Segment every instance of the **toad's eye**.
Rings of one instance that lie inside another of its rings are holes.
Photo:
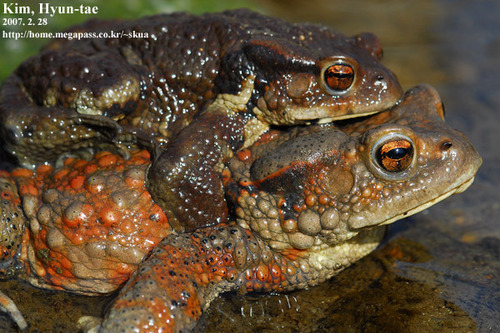
[[[326,68],[323,74],[325,84],[334,92],[342,92],[350,88],[354,80],[355,75],[354,70],[350,65],[343,63],[334,63]]]
[[[396,139],[398,140],[387,141],[379,145],[376,149],[376,160],[380,167],[389,172],[394,173],[402,172],[408,169],[412,162],[414,153],[414,149],[412,144],[410,141],[403,139]]]

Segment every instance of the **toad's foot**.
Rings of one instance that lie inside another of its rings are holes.
[[[25,330],[28,326],[28,325],[23,316],[12,299],[2,292],[0,290],[0,311],[7,314],[17,325],[21,330]]]

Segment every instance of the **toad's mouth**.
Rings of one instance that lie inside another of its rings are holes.
[[[374,114],[382,112],[391,109],[389,108],[385,109],[383,109],[370,111],[361,113],[352,113],[334,117],[320,118],[313,119],[306,122],[307,125],[316,124],[320,125],[329,123],[336,122],[343,120],[346,120],[354,118],[361,118],[370,116]]]
[[[423,204],[404,212],[376,225],[378,226],[387,225],[392,223],[400,219],[416,214],[445,199],[452,195],[464,192],[472,184],[474,180],[474,175],[470,179],[464,182],[460,185],[451,189],[448,191],[435,198],[434,198]]]

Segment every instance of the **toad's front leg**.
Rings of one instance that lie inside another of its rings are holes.
[[[154,160],[148,172],[147,181],[147,187],[155,202],[166,212],[170,223],[178,232],[191,231],[203,226],[212,225],[226,220],[228,213],[222,182],[222,171],[225,163],[238,149],[250,144],[264,132],[268,129],[267,125],[249,114],[247,109],[253,88],[253,78],[251,75],[243,84],[238,95],[222,94],[196,118],[174,138],[168,143],[159,155]]]
[[[156,203],[163,208],[168,217],[170,223],[178,232],[191,231],[201,226],[211,225],[226,220],[228,213],[222,183],[222,171],[224,167],[224,162],[232,156],[233,152],[241,147],[243,142],[242,121],[236,117],[230,117],[216,109],[211,112],[205,113],[194,121],[175,138],[167,144],[165,150],[155,159],[148,172],[147,183],[148,189]]]
[[[289,289],[305,276],[298,259],[303,251],[295,251],[292,256],[286,256],[275,252],[249,230],[233,225],[220,224],[214,227],[200,229],[196,233],[177,235],[173,234],[164,239],[151,255],[134,274],[121,291],[100,328],[104,332],[157,332],[162,331],[171,332],[188,331],[194,328],[202,312],[219,293],[235,289],[264,291]]]

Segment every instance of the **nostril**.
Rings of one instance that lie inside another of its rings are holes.
[[[442,145],[440,147],[441,151],[445,151],[449,150],[452,146],[452,143],[450,141],[446,141],[440,144]]]
[[[385,79],[384,76],[380,75],[377,75],[375,79],[374,84],[375,86],[379,86],[382,89],[386,89],[388,88],[388,84]]]

